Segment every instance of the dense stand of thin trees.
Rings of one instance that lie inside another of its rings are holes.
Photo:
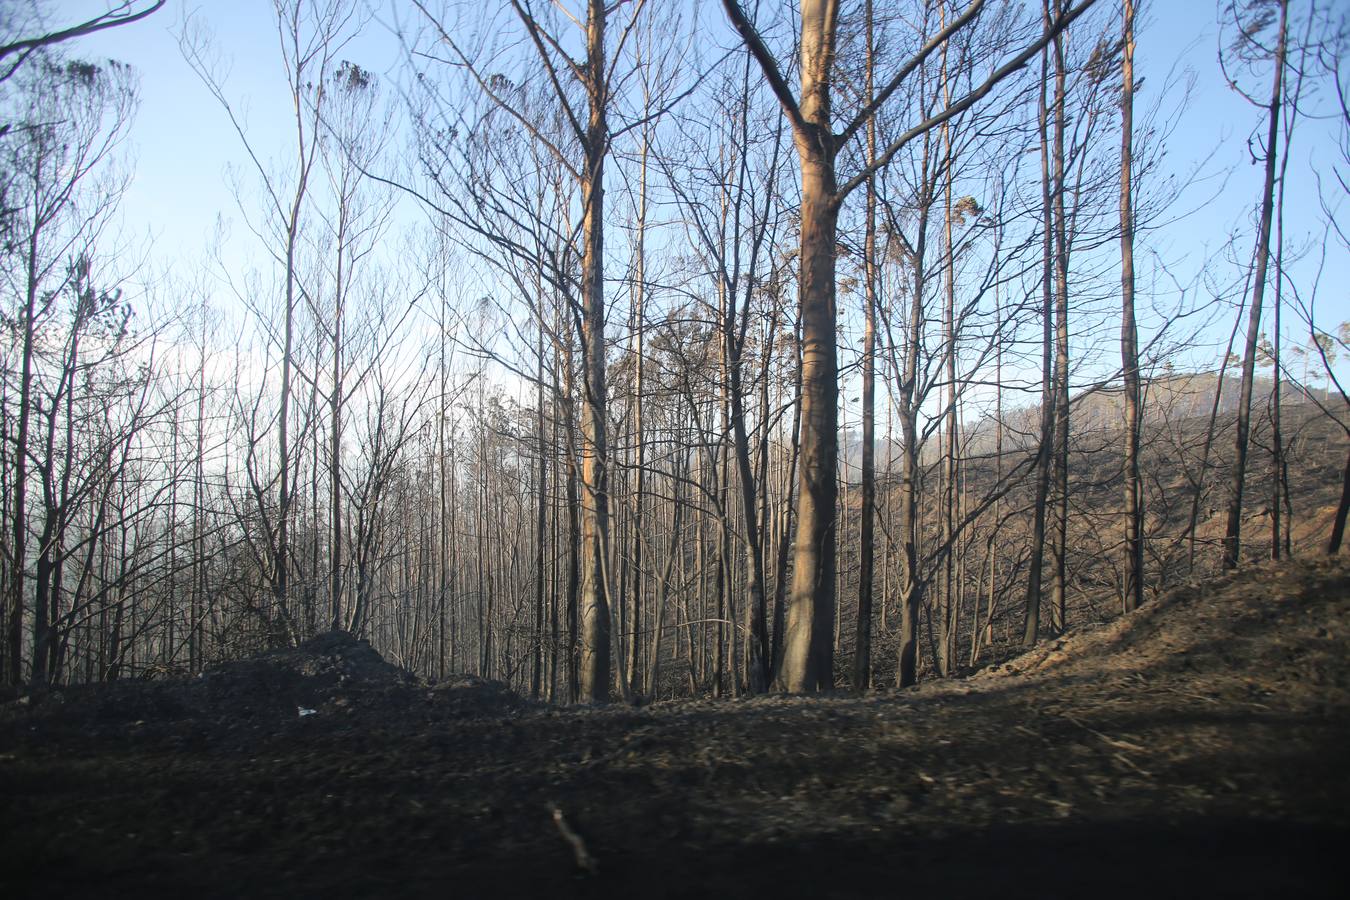
[[[649,2],[398,3],[408,78],[395,84],[346,59],[354,36],[379,24],[358,0],[274,0],[286,147],[266,145],[239,112],[208,35],[191,20],[181,28],[182,53],[237,136],[236,208],[257,264],[222,249],[197,269],[154,279],[116,225],[138,85],[126,65],[79,60],[80,35],[138,21],[161,4],[126,4],[100,20],[0,37],[3,381],[0,385],[0,672],[9,686],[199,671],[214,661],[344,628],[427,677],[467,671],[558,703],[904,685],[969,669],[991,654],[1140,604],[1179,578],[1328,540],[1337,552],[1350,500],[1350,470],[1326,435],[1350,435],[1335,358],[1350,336],[1318,320],[1317,289],[1285,255],[1284,188],[1293,129],[1326,97],[1349,166],[1345,14],[1313,0],[1262,0],[1225,6],[1236,91],[1265,80],[1253,148],[1266,176],[1252,203],[1256,252],[1215,256],[1190,291],[1143,296],[1164,266],[1149,242],[1169,225],[1179,187],[1162,168],[1171,86],[1136,107],[1139,0],[825,2],[678,8]],[[1176,372],[1168,357],[1216,323],[1247,324],[1238,370]],[[1337,191],[1323,184],[1324,256],[1347,250]],[[1256,491],[1250,452],[1270,453],[1269,484]],[[1346,488],[1333,517],[1320,496],[1341,478]],[[1270,519],[1269,542],[1242,525]]]

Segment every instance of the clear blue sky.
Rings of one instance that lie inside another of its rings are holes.
[[[251,137],[262,153],[279,156],[292,150],[294,139],[287,108],[275,18],[270,0],[170,0],[166,7],[142,22],[102,32],[67,46],[69,52],[88,58],[115,58],[133,65],[141,75],[141,104],[131,136],[134,147],[134,181],[123,205],[127,227],[133,231],[148,231],[157,240],[153,258],[165,267],[177,260],[199,258],[214,232],[218,214],[233,222],[232,233],[241,232],[238,205],[231,190],[226,167],[238,168],[246,181],[251,174],[242,147],[225,114],[183,58],[177,37],[186,14],[201,20],[213,35],[213,44],[227,70],[226,93],[243,113]],[[398,42],[386,29],[373,22],[343,55],[379,75],[395,69],[402,58]],[[51,6],[59,21],[79,21],[106,6],[101,0],[59,0]]]
[[[70,51],[86,57],[115,57],[136,67],[142,75],[142,105],[131,137],[135,146],[135,179],[124,206],[128,230],[151,233],[157,239],[153,258],[162,266],[203,253],[219,214],[235,221],[233,232],[240,233],[239,214],[225,176],[226,166],[243,162],[240,145],[221,110],[181,57],[175,35],[186,13],[198,15],[214,33],[216,47],[231,67],[226,91],[246,109],[249,129],[264,153],[286,153],[285,94],[277,89],[281,72],[270,0],[171,0],[165,9],[146,21],[79,41]],[[1150,240],[1183,278],[1254,210],[1259,194],[1262,168],[1251,164],[1245,141],[1262,114],[1226,88],[1216,61],[1218,33],[1214,0],[1156,0],[1148,5],[1138,43],[1137,66],[1146,83],[1137,103],[1149,105],[1172,71],[1190,70],[1197,78],[1192,101],[1179,118],[1169,142],[1168,169],[1184,173],[1208,158],[1204,171],[1227,178],[1197,185],[1178,206],[1189,210],[1214,194],[1210,202]],[[1315,171],[1327,172],[1336,147],[1327,123],[1304,122],[1296,135],[1288,189],[1286,233],[1291,240],[1320,236],[1322,227],[1315,191]],[[378,22],[374,22],[343,55],[378,74],[393,72],[401,63],[399,42]],[[1329,262],[1319,303],[1319,320],[1330,328],[1350,317],[1350,268],[1342,252]],[[101,0],[59,0],[51,6],[56,18],[75,20],[103,7]]]

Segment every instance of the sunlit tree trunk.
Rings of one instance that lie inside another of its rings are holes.
[[[609,517],[604,282],[604,167],[609,138],[606,117],[608,94],[605,43],[606,6],[603,0],[588,0],[586,82],[590,108],[586,137],[582,195],[583,223],[582,298],[583,340],[582,491],[580,590],[581,650],[579,679],[581,698],[588,702],[607,702],[610,690],[611,636],[607,565]]]

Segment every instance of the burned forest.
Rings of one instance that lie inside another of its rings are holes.
[[[1350,566],[1343,551],[1350,487],[1350,10],[1334,0],[385,0],[0,0],[0,895],[148,897],[873,897],[915,891],[960,897],[1341,896],[1350,882],[1336,861],[1350,834]]]

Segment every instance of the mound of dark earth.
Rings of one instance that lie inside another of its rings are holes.
[[[64,690],[0,709],[0,896],[273,897],[741,897],[860,897],[906,895],[1041,897],[1343,896],[1347,885],[1340,858],[1350,834],[1350,661],[1350,570],[1334,560],[1257,570],[1175,592],[1114,623],[1073,633],[971,678],[858,697],[788,698],[559,710],[522,703],[502,686],[463,677],[438,687],[421,684],[346,635],[327,635],[295,650],[224,665],[200,678]]]
[[[367,642],[338,631],[318,635],[300,645],[210,667],[198,677],[155,680],[126,680],[104,685],[86,685],[34,693],[11,704],[0,716],[0,727],[23,725],[14,736],[23,742],[52,747],[91,748],[100,742],[203,748],[237,745],[241,751],[261,740],[271,743],[396,724],[403,727],[471,716],[507,716],[521,707],[521,702],[504,684],[459,675],[431,686],[382,658]]]

